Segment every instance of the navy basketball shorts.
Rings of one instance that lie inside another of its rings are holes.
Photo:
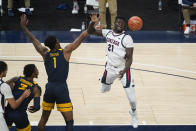
[[[69,95],[69,91],[66,83],[60,83],[50,82],[46,84],[46,89],[45,91],[43,100],[42,105],[43,110],[50,111],[54,108],[55,102],[57,106],[57,110],[61,112],[68,112],[73,110],[73,108]]]
[[[14,110],[6,110],[5,113],[5,119],[8,127],[11,128],[12,124],[14,123],[16,126],[17,131],[31,131],[31,127],[30,123],[28,119],[28,116],[26,111]]]

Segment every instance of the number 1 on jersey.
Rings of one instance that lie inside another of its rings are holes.
[[[53,57],[54,63],[54,67],[56,70],[56,57]]]

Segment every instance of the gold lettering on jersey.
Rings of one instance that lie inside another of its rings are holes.
[[[113,39],[107,38],[107,42],[108,42],[115,45],[119,46],[119,42]]]
[[[21,82],[29,86],[33,86],[34,85],[30,82],[24,79],[20,79],[20,83]]]
[[[50,53],[50,57],[54,57],[59,56],[59,53]]]

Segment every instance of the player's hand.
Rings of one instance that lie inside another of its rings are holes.
[[[34,113],[38,111],[40,109],[35,109],[34,106],[30,106],[28,109],[28,110],[30,113]]]
[[[23,98],[27,98],[31,93],[30,89],[27,89],[27,91],[26,89],[22,95]]]
[[[26,15],[24,14],[20,17],[21,19],[20,24],[22,28],[26,27],[28,23],[28,20]]]
[[[92,14],[91,16],[90,14],[91,21],[96,23],[99,22],[100,18],[96,16],[98,15],[96,14]]]
[[[119,72],[119,77],[118,75],[119,79],[122,79],[123,75],[124,77],[125,72],[123,70]]]
[[[89,25],[87,30],[88,34],[92,34],[96,31],[94,26],[95,24],[95,22],[91,22]]]
[[[196,3],[193,3],[193,7],[196,7]]]

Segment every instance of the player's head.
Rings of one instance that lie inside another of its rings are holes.
[[[2,77],[6,77],[7,72],[8,68],[7,64],[3,61],[0,61],[0,74]]]
[[[23,73],[25,77],[29,77],[38,78],[39,72],[37,68],[34,64],[29,64],[25,65],[23,72]]]
[[[56,49],[57,47],[57,50],[60,46],[60,45],[56,37],[54,36],[49,36],[45,39],[44,44],[44,45],[50,48],[50,50]]]
[[[115,20],[114,26],[114,30],[116,33],[120,33],[125,30],[126,24],[125,25],[126,21],[124,17],[121,17],[117,16]]]

